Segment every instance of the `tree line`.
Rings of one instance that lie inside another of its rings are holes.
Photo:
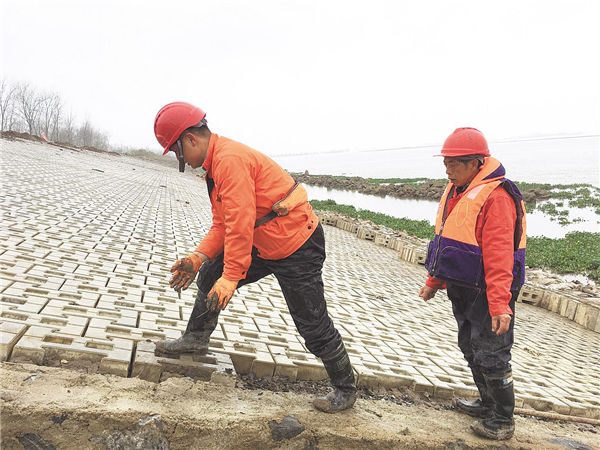
[[[0,131],[26,133],[40,137],[45,133],[49,141],[56,141],[82,147],[93,147],[106,150],[110,147],[108,134],[94,128],[88,118],[79,121],[76,116],[71,110],[67,110],[67,106],[58,94],[41,91],[27,82],[12,82],[3,77],[0,81]]]

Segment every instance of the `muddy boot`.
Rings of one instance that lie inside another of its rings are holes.
[[[333,385],[333,390],[323,397],[318,398],[314,400],[313,405],[321,411],[329,413],[335,413],[352,407],[357,399],[357,393],[353,369],[343,342],[335,351],[328,355],[322,357],[322,361]]]
[[[484,375],[494,401],[493,416],[490,418],[475,422],[470,426],[474,433],[480,436],[496,440],[506,440],[512,437],[515,429],[513,415],[515,403],[513,382],[512,377],[512,370],[505,373],[489,375]]]
[[[201,355],[207,354],[210,338],[210,336],[216,327],[219,312],[207,311],[206,304],[206,296],[199,293],[193,309],[185,332],[180,338],[173,340],[163,340],[156,343],[155,355],[160,356],[177,357],[183,353],[191,353]]]
[[[477,369],[471,368],[473,379],[479,391],[481,398],[471,402],[460,398],[456,400],[456,410],[474,417],[485,418],[490,418],[493,414],[494,401],[490,391],[487,386],[483,374]]]
[[[184,353],[192,353],[202,355],[206,354],[208,351],[208,344],[211,336],[205,336],[205,332],[193,332],[189,333],[185,332],[180,338],[173,340],[164,340],[157,342],[155,350],[155,355],[160,356],[176,357]]]

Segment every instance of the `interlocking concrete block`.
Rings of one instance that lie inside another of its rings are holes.
[[[375,245],[378,245],[384,247],[389,247],[393,236],[389,234],[381,232],[376,232],[374,241]]]
[[[212,353],[201,355],[184,354],[177,358],[171,358],[154,356],[155,343],[147,340],[138,342],[132,371],[132,375],[149,381],[158,382],[164,372],[168,372],[201,380],[209,381],[231,387],[235,387],[236,373],[230,357],[224,354]]]
[[[325,225],[336,227],[339,219],[338,217],[330,215],[324,215],[321,219],[320,217],[320,222]]]
[[[163,331],[147,330],[140,328],[125,327],[118,325],[112,324],[111,321],[106,319],[92,318],[89,322],[85,336],[90,338],[103,339],[110,339],[115,338],[126,339],[130,339],[137,342],[148,339],[156,341],[166,339],[177,339],[182,335],[179,331],[168,329]]]
[[[3,361],[9,360],[14,346],[25,333],[28,327],[27,325],[21,323],[3,322],[0,323],[0,360]]]
[[[136,311],[130,311],[125,309],[118,311],[105,310],[94,308],[81,307],[76,305],[69,304],[65,302],[56,300],[50,300],[43,311],[44,314],[50,316],[65,317],[76,316],[90,318],[94,317],[107,319],[111,321],[111,323],[127,326],[136,327],[138,315]]]
[[[399,252],[399,259],[409,262],[415,262],[416,258],[415,251],[414,247],[413,247],[409,245],[404,245],[402,249],[403,250]]]
[[[550,299],[549,304],[549,310],[556,313],[560,314],[560,313],[562,306],[563,300],[566,301],[560,293],[548,291],[546,294],[547,295],[549,294]]]
[[[560,315],[569,318],[570,320],[574,320],[579,302],[577,298],[567,295],[563,295],[563,299],[561,303]]]
[[[321,361],[310,353],[303,352],[303,353],[293,351],[288,349],[286,352],[288,358],[294,362],[298,367],[297,376],[297,380],[324,380],[329,378],[329,377]]]
[[[361,226],[359,226],[357,230],[357,238],[367,240],[371,241],[375,241],[376,234],[375,230],[373,230],[367,227]]]
[[[414,252],[414,261],[416,264],[424,266],[427,257],[427,253],[426,250],[420,249],[416,249]]]
[[[578,306],[576,312],[574,321],[579,324],[590,330],[595,330],[599,320],[600,316],[600,307],[592,304],[588,304],[581,302]]]
[[[368,362],[364,360],[355,362],[353,361],[354,368],[357,372],[362,384],[369,386],[382,386],[388,388],[393,388],[402,386],[406,386],[413,388],[415,384],[415,377],[410,374],[401,368],[399,368],[394,365],[390,365],[372,362]]]
[[[219,343],[221,348],[217,349],[210,348],[214,351],[226,353],[230,357],[235,368],[238,373],[245,374],[252,372],[259,378],[265,378],[269,379],[273,377],[276,363],[267,346],[261,342],[236,342],[224,341]]]
[[[542,289],[527,283],[525,283],[521,289],[517,298],[517,302],[521,302],[536,306],[542,302],[546,291],[545,289]]]
[[[60,334],[49,329],[41,327],[30,327],[14,347],[10,360],[21,362],[25,361],[40,365],[49,364],[53,362],[65,360],[69,362],[78,361],[86,361],[98,364],[100,372],[113,374],[126,377],[128,372],[133,342],[119,339],[107,340],[96,340]]]
[[[55,317],[44,314],[22,313],[9,309],[2,311],[0,316],[4,322],[20,323],[28,326],[48,328],[70,336],[82,336],[89,319],[83,317]]]
[[[298,372],[298,366],[295,361],[288,357],[288,350],[284,347],[280,347],[273,345],[268,346],[272,356],[275,362],[275,371],[274,375],[287,377],[291,381],[296,381]]]

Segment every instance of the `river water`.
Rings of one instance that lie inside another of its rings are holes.
[[[498,158],[506,168],[508,177],[515,181],[558,184],[584,183],[600,186],[600,136],[584,136],[578,137],[496,142],[490,142],[490,150],[493,156]],[[440,146],[370,151],[354,151],[273,157],[277,162],[290,172],[303,172],[307,170],[312,174],[344,175],[377,178],[445,178],[445,174],[442,159],[431,157],[440,151]],[[358,208],[386,214],[395,217],[405,217],[416,220],[427,220],[433,224],[437,208],[437,201],[400,199],[389,197],[381,197],[314,186],[306,186],[310,199],[321,200],[333,199],[339,204],[349,204]],[[582,220],[563,227],[549,216],[538,211],[528,214],[528,235],[559,238],[572,231],[600,232],[599,218],[593,208],[571,208],[569,218]]]
[[[600,136],[582,136],[565,138],[551,138],[494,142],[489,143],[491,154],[502,162],[510,179],[516,181],[538,183],[563,184],[584,183],[600,186]],[[283,155],[273,157],[283,168],[291,172],[303,172],[307,169],[310,174],[316,174],[359,176],[365,178],[427,178],[436,179],[445,178],[445,174],[442,159],[432,157],[440,152],[441,145],[420,147],[362,151],[347,151],[287,156]]]

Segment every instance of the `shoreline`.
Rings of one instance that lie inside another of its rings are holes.
[[[307,172],[301,173],[289,172],[296,181],[309,185],[341,190],[353,191],[368,195],[385,196],[404,199],[439,201],[448,182],[446,179],[411,178],[395,178],[381,179],[326,175],[311,175]],[[584,207],[588,206],[597,207],[596,212],[600,215],[600,188],[589,184],[574,183],[567,185],[563,184],[531,183],[514,181],[523,196],[523,200],[529,208],[535,207],[536,203],[552,199],[567,201],[575,207]],[[548,211],[549,214],[559,215],[560,211]]]
[[[526,280],[516,301],[526,303],[546,309],[569,319],[595,332],[600,332],[600,288],[594,283],[584,284],[577,280],[571,281],[566,281],[557,274],[544,268],[531,267],[526,265]],[[392,249],[398,252],[398,259],[419,265],[424,266],[426,257],[428,240],[410,235],[407,231],[396,230],[374,223],[368,220],[352,217],[342,213],[314,209],[318,219],[325,225],[332,226],[353,234],[359,239],[370,241],[375,245]]]
[[[600,279],[600,233],[582,232],[570,232],[563,238],[528,237],[527,266],[548,272],[548,276],[574,275],[583,276],[595,283]],[[352,205],[340,205],[331,200],[325,201],[312,200],[310,202],[314,209],[333,214],[337,216],[374,229],[384,231],[392,235],[417,239],[424,245],[434,237],[434,226],[428,222],[403,218],[399,219],[385,214],[364,210],[358,210]],[[576,279],[573,283],[583,289],[582,283]]]

